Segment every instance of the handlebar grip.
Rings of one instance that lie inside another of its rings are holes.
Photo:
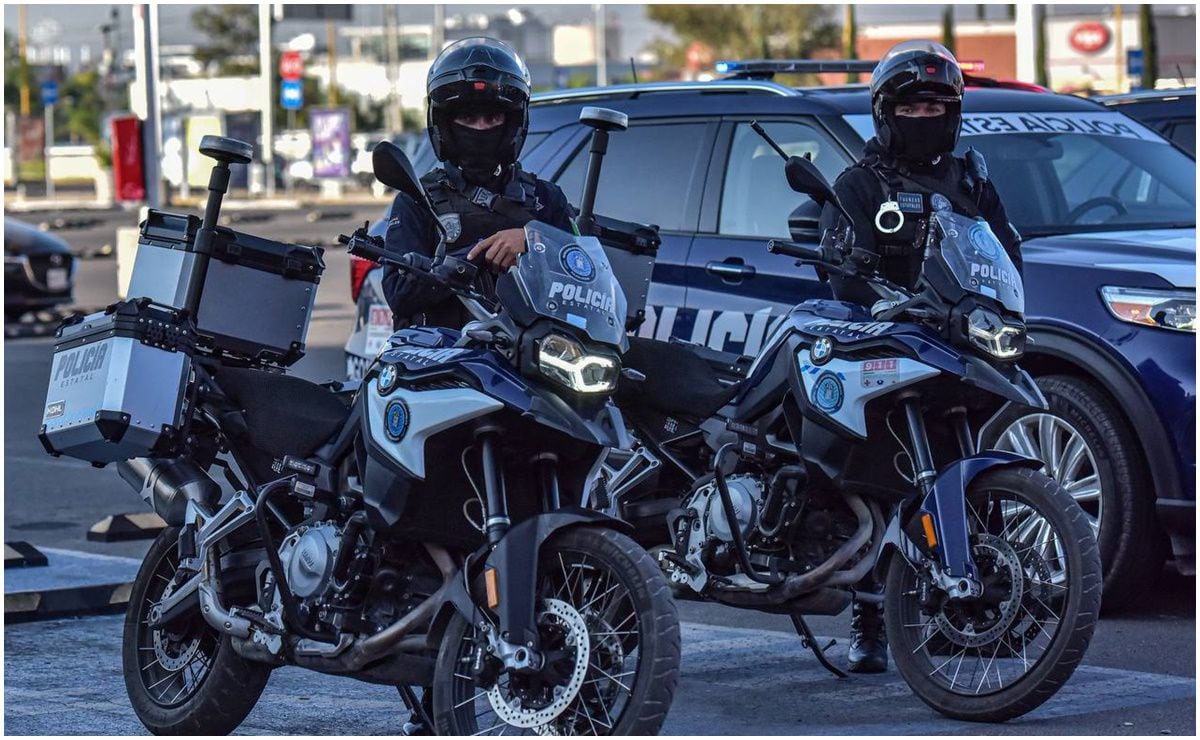
[[[770,240],[767,245],[768,252],[775,254],[779,254],[805,260],[823,260],[823,256],[819,247],[810,247],[794,243],[781,240]]]

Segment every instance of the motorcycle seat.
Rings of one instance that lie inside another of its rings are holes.
[[[349,409],[345,395],[298,377],[252,369],[224,367],[217,374],[217,382],[221,389],[242,411],[249,440],[254,447],[278,458],[288,454],[303,457],[309,456],[338,432],[348,417]]]
[[[629,348],[622,356],[622,364],[647,376],[644,382],[621,381],[617,400],[647,407],[660,412],[695,418],[705,418],[712,415],[726,404],[737,394],[739,384],[728,385],[720,382],[720,375],[712,365],[693,351],[688,345],[657,341],[639,337],[629,337]]]

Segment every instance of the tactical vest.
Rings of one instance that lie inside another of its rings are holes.
[[[443,169],[437,168],[421,177],[421,182],[429,196],[440,221],[446,229],[446,252],[451,253],[471,247],[480,240],[506,229],[521,228],[537,217],[536,176],[519,169],[515,173],[516,181],[522,191],[522,198],[518,200],[468,183],[460,190]]]
[[[866,168],[878,180],[882,197],[878,207],[882,210],[884,203],[894,203],[904,220],[898,229],[889,233],[881,228],[874,212],[870,214],[872,230],[880,260],[880,272],[896,283],[911,286],[919,273],[923,256],[923,243],[934,200],[939,197],[948,200],[954,212],[973,218],[980,215],[979,202],[982,182],[986,180],[986,169],[978,174],[966,161],[955,158],[951,165],[948,179],[925,176],[883,164],[876,158],[869,157],[855,165]],[[882,217],[882,226],[889,227],[894,222],[895,214]]]

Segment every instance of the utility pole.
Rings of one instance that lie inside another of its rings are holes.
[[[265,191],[267,197],[272,198],[275,193],[275,183],[273,161],[273,80],[274,70],[271,61],[271,12],[269,3],[260,3],[258,20],[260,41],[259,57],[260,65],[261,123],[262,141],[261,152],[264,169]]]
[[[328,55],[329,73],[329,80],[328,99],[330,107],[337,107],[337,81],[336,70],[337,60],[335,22],[327,19],[326,24]]]
[[[403,131],[403,117],[399,97],[396,90],[399,74],[398,68],[400,56],[398,27],[398,20],[394,3],[383,6],[384,38],[389,88],[388,103],[389,131],[398,132]]]
[[[433,22],[431,40],[431,58],[435,58],[441,51],[444,44],[445,14],[445,8],[443,4],[438,3],[433,5],[434,18]]]
[[[843,30],[843,54],[845,59],[857,59],[857,28],[855,8],[852,3],[847,3],[844,7]],[[858,73],[851,72],[847,74],[847,84],[856,84],[860,81]]]
[[[54,144],[54,103],[45,103],[44,108],[44,157],[46,198],[53,200],[55,196],[54,184],[51,174],[51,148]]]
[[[1123,12],[1122,5],[1114,4],[1113,10],[1115,29],[1115,48],[1117,60],[1117,91],[1122,92],[1127,91],[1126,68],[1126,52],[1123,41]]]
[[[158,208],[163,203],[164,195],[161,173],[161,108],[158,93],[159,67],[158,4],[138,4],[133,6],[134,22],[135,60],[140,78],[143,82],[145,119],[143,125],[143,153],[147,206],[151,208]]]
[[[605,10],[603,4],[597,3],[594,6],[595,40],[597,86],[606,86],[608,82],[607,63]]]
[[[18,51],[20,62],[20,100],[19,109],[22,116],[30,116],[30,98],[27,53],[27,24],[26,5],[22,4],[18,6]]]

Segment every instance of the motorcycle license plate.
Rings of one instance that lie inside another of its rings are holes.
[[[393,333],[393,326],[391,310],[386,304],[372,304],[369,309],[368,320],[366,326],[365,354],[374,357],[385,345],[387,340]]]
[[[49,268],[46,273],[46,285],[48,290],[53,291],[60,291],[68,288],[68,272],[66,268]]]

